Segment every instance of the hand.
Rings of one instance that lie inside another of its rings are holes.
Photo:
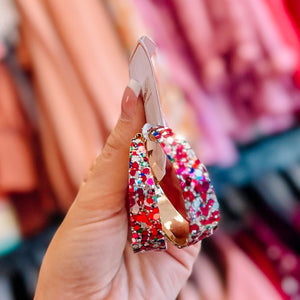
[[[163,252],[151,252],[134,254],[128,239],[128,228],[127,211],[125,202],[127,191],[129,149],[130,141],[141,129],[145,121],[143,104],[141,98],[137,98],[131,89],[127,87],[122,100],[122,112],[117,124],[109,137],[101,155],[97,158],[86,179],[81,186],[77,196],[67,215],[56,233],[46,253],[40,272],[35,299],[47,299],[55,300],[64,299],[128,299],[132,300],[139,299],[164,300],[175,299],[191,272],[193,264],[200,250],[200,243],[184,249],[178,249],[168,242],[168,250]]]

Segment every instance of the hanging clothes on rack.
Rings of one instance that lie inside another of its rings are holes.
[[[100,151],[104,141],[116,121],[120,108],[120,101],[123,89],[127,81],[127,66],[124,54],[115,36],[113,27],[106,15],[104,6],[97,1],[86,3],[80,1],[76,4],[60,3],[52,1],[38,1],[32,0],[27,2],[17,1],[20,14],[20,29],[23,40],[21,46],[26,47],[24,53],[28,53],[31,73],[35,82],[38,107],[38,116],[41,128],[41,140],[49,177],[62,209],[67,210],[73,200],[79,185],[96,155]],[[67,9],[68,18],[64,17]],[[84,21],[88,15],[88,22]],[[100,37],[95,40],[94,36]]]
[[[37,186],[37,179],[35,166],[31,148],[31,139],[32,133],[29,125],[26,121],[20,108],[18,98],[11,75],[3,63],[0,66],[0,100],[1,104],[0,117],[0,141],[1,145],[0,150],[0,187],[1,193],[22,192],[26,192],[34,190]]]
[[[166,52],[166,56],[169,61],[169,65],[172,65],[172,72],[173,80],[178,83],[185,93],[187,99],[197,111],[197,122],[202,132],[203,138],[199,147],[201,157],[205,163],[210,164],[217,160],[220,157],[226,156],[226,160],[232,162],[236,159],[236,154],[234,147],[229,138],[224,132],[217,120],[217,116],[213,111],[213,107],[211,102],[201,88],[194,75],[194,70],[191,66],[192,62],[187,54],[184,42],[178,32],[168,5],[166,1],[154,4],[150,1],[146,3],[137,3],[149,24],[153,29],[153,35],[154,39],[162,50]]]
[[[197,113],[198,125],[203,130],[203,140],[201,156],[209,164],[229,165],[234,163],[237,158],[233,142],[248,143],[263,135],[268,135],[283,131],[295,125],[295,115],[299,107],[299,92],[293,81],[293,77],[297,70],[300,61],[299,50],[299,40],[285,10],[275,17],[274,10],[282,9],[282,2],[278,1],[270,8],[271,4],[267,1],[260,2],[229,0],[195,1],[183,4],[178,1],[165,0],[159,2],[150,0],[147,4],[136,2],[149,25],[152,30],[154,38],[158,43],[168,59],[173,69],[173,78],[181,88]]]
[[[210,242],[217,251],[215,254],[222,257],[224,270],[220,270],[220,266],[216,261],[221,258],[215,260],[212,253],[202,253],[197,260],[189,282],[186,288],[178,295],[180,300],[190,299],[189,296],[192,295],[191,299],[212,300],[231,300],[274,299],[289,299],[279,292],[276,289],[263,273],[229,237],[219,231]],[[198,299],[193,295],[198,295]],[[210,251],[212,245],[209,246]]]
[[[189,282],[180,294],[178,299],[239,299],[292,299],[298,297],[299,251],[296,238],[299,234],[299,173],[294,164],[300,160],[298,128],[284,134],[278,134],[297,125],[300,102],[299,81],[300,54],[298,4],[292,0],[257,1],[245,0],[202,0],[183,2],[178,0],[148,1],[123,0],[91,1],[16,0],[17,8],[8,20],[15,20],[2,27],[1,5],[13,1],[0,0],[0,83],[0,183],[0,224],[2,211],[12,212],[14,222],[11,231],[1,226],[3,232],[11,232],[12,245],[17,246],[21,240],[41,231],[49,222],[50,217],[59,210],[66,212],[75,198],[78,188],[94,159],[101,149],[120,112],[120,103],[128,78],[127,58],[138,37],[149,32],[158,45],[157,67],[161,88],[161,99],[170,127],[187,137],[202,160],[212,166],[212,179],[222,198],[224,227],[234,240],[220,236],[214,242],[217,253],[203,243],[204,255],[199,258]],[[16,251],[16,261],[25,263],[21,281],[32,298],[34,281],[43,251],[37,246],[39,253],[30,249],[36,263],[34,270],[25,261],[24,256]],[[298,196],[291,195],[286,183],[281,181],[283,171],[298,191]],[[0,269],[0,290],[8,291]],[[248,200],[238,199],[237,193],[248,194]],[[18,35],[16,29],[17,14],[20,18]],[[273,134],[279,135],[269,139],[257,140]],[[17,48],[13,46],[18,36]]]

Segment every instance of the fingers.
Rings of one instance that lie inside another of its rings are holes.
[[[124,208],[127,189],[128,174],[129,152],[130,141],[141,129],[145,122],[144,109],[142,99],[137,97],[128,86],[125,90],[122,101],[122,110],[121,115],[115,127],[107,140],[102,152],[95,161],[84,183],[81,187],[76,200],[76,204],[86,209],[95,213],[100,217],[107,218]]]
[[[125,202],[127,191],[129,152],[130,140],[140,131],[144,121],[144,110],[142,100],[136,96],[132,90],[127,87],[122,100],[122,110],[121,115],[102,152],[96,160],[89,173],[66,217],[54,237],[47,251],[41,271],[39,286],[49,285],[47,274],[52,274],[52,279],[58,291],[73,291],[75,285],[77,290],[85,291],[88,286],[91,294],[93,288],[104,293],[108,291],[112,280],[119,269],[127,237],[127,216],[125,208]]]
[[[146,253],[135,253],[129,248],[131,247],[128,243],[125,253],[124,261],[130,261],[130,264],[126,265],[128,275],[132,283],[135,288],[130,291],[129,299],[175,299],[190,275],[192,271],[193,265],[199,253],[201,246],[201,242],[183,249],[179,249],[174,245],[168,241],[168,250],[159,252],[154,251],[150,251]],[[138,291],[139,296],[135,295]],[[142,290],[140,287],[143,285]]]

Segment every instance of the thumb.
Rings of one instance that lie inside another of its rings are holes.
[[[125,197],[126,197],[128,176],[129,151],[130,141],[140,131],[145,121],[144,108],[143,103],[141,98],[136,96],[133,90],[128,87],[125,90],[122,101],[121,115],[115,127],[108,138],[102,152],[95,161],[80,189],[75,202],[79,205],[92,213],[97,213],[97,220],[106,219],[124,209]]]
[[[56,286],[54,291],[63,292],[75,289],[85,291],[89,287],[89,295],[94,288],[98,291],[106,291],[119,268],[127,237],[127,216],[125,208],[125,201],[127,190],[129,155],[130,141],[141,128],[144,122],[144,111],[142,99],[137,97],[133,91],[127,87],[123,95],[121,116],[106,143],[101,154],[96,159],[84,182],[81,186],[76,198],[66,217],[54,237],[47,251],[42,267],[38,287],[41,292],[45,286],[49,287],[49,277],[51,285]],[[98,258],[101,253],[101,260]]]

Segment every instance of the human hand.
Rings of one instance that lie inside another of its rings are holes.
[[[138,133],[145,122],[143,103],[141,98],[137,98],[131,89],[127,86],[122,101],[122,113],[101,154],[96,160],[82,185],[74,202],[50,244],[45,256],[41,269],[35,296],[35,300],[46,299],[73,299],[151,299],[164,300],[175,299],[192,271],[193,264],[200,250],[200,243],[184,249],[179,249],[169,242],[167,251],[159,252],[134,253],[128,240],[128,223],[125,199],[127,194],[129,148],[130,140]]]

